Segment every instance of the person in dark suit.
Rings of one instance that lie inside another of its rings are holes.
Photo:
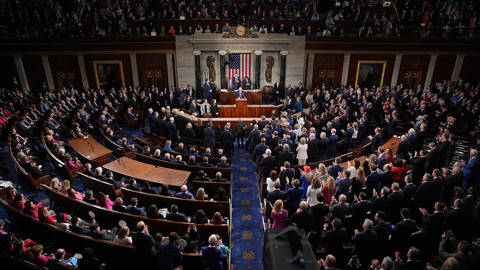
[[[319,147],[319,160],[323,160],[327,159],[328,141],[327,137],[326,139],[326,134],[325,132],[321,132],[320,134]]]
[[[328,144],[327,157],[330,158],[334,157],[336,152],[336,144],[338,140],[338,135],[336,135],[336,129],[332,128],[330,137],[328,137]]]
[[[413,183],[417,184],[418,185],[420,183],[423,176],[425,172],[425,166],[426,158],[423,150],[419,150],[421,151],[415,153],[415,157],[411,159],[411,163],[413,167],[412,172]]]
[[[174,118],[172,117],[170,117],[167,126],[167,139],[172,141],[172,145],[176,145],[177,139],[178,141],[177,134],[177,128],[174,122]]]
[[[216,270],[223,270],[223,265],[222,260],[224,256],[223,252],[221,251],[219,247],[217,247],[217,238],[213,233],[208,239],[208,246],[201,247],[201,251],[203,259],[203,269]]]
[[[471,218],[468,213],[464,207],[464,201],[461,199],[456,199],[453,204],[453,208],[446,212],[445,220],[443,226],[443,230],[447,231],[450,230],[455,238],[459,241],[469,239],[471,224]]]
[[[462,191],[464,193],[466,192],[467,188],[476,184],[478,184],[480,177],[479,178],[480,172],[480,159],[478,156],[478,151],[475,149],[470,149],[470,158],[468,162],[464,166],[463,172]]]
[[[266,144],[266,140],[265,138],[261,138],[260,141],[260,143],[255,146],[254,151],[252,156],[252,160],[254,160],[257,165],[259,162],[263,157],[263,155],[268,148],[269,150],[269,148]]]
[[[235,98],[238,99],[246,99],[246,94],[243,90],[242,87],[238,88],[238,91],[235,92]]]
[[[140,269],[151,269],[154,264],[154,258],[155,254],[154,247],[155,242],[153,238],[149,233],[148,226],[142,221],[137,222],[137,232],[132,233],[132,237],[133,245],[136,249],[136,262]]]
[[[396,154],[397,156],[397,158],[403,159],[409,161],[410,157],[409,152],[411,147],[410,144],[405,135],[402,135],[401,138],[402,141],[399,143]]]
[[[432,210],[433,202],[432,189],[430,181],[431,181],[432,177],[429,173],[425,173],[423,177],[422,182],[418,187],[415,193],[414,198],[415,204],[419,207],[424,208],[428,210]]]
[[[431,215],[425,209],[421,208],[419,209],[422,214],[422,224],[423,239],[426,241],[422,241],[424,247],[422,250],[426,252],[425,258],[431,258],[438,250],[439,244],[441,240],[441,236],[443,232],[444,221],[446,217],[446,213],[444,212],[445,204],[440,201],[435,203],[434,207],[434,211]]]
[[[245,137],[246,125],[240,118],[236,125],[236,132],[235,132],[237,143],[239,149],[244,148],[245,144],[244,139]]]
[[[312,213],[313,217],[312,227],[312,231],[321,232],[323,228],[323,224],[327,221],[327,218],[329,214],[329,207],[327,204],[323,203],[324,197],[323,193],[320,192],[316,195],[318,203],[315,205],[310,207],[310,212]]]
[[[243,89],[247,90],[251,90],[252,88],[252,84],[251,80],[247,75],[242,81],[242,85]]]
[[[369,136],[369,138],[371,141],[371,151],[374,152],[374,150],[378,149],[378,147],[382,145],[382,137],[381,130],[378,126],[376,129],[375,127],[375,134],[372,138],[372,136]]]
[[[130,204],[127,208],[127,212],[133,215],[137,215],[146,216],[146,212],[144,207],[139,208],[138,206],[137,208],[138,203],[138,199],[134,197],[130,199]]]
[[[311,230],[311,226],[313,221],[313,216],[309,210],[308,205],[306,201],[301,201],[297,210],[293,215],[289,217],[289,223],[292,224],[296,224],[298,228],[300,228],[304,230],[307,235]]]
[[[224,153],[228,156],[232,154],[234,149],[234,145],[235,137],[231,129],[230,130],[230,125],[228,122],[225,126],[225,129],[222,134],[221,140],[223,149],[224,149]]]
[[[268,193],[266,198],[268,203],[267,202],[266,209],[266,217],[271,217],[271,212],[272,208],[271,205],[274,205],[276,201],[280,199],[280,200],[285,201],[287,200],[287,193],[284,191],[280,190],[281,185],[280,184],[279,182],[275,182],[274,185],[274,190]]]
[[[355,229],[355,234],[351,240],[354,245],[354,249],[353,253],[358,255],[360,261],[362,265],[367,265],[370,263],[371,259],[376,258],[377,254],[378,240],[378,236],[376,232],[373,228],[374,228],[373,223],[370,219],[365,219],[363,226],[363,231],[361,232]]]
[[[367,194],[370,198],[372,196],[373,192],[374,189],[378,191],[381,187],[382,176],[381,175],[381,170],[378,169],[376,164],[370,164],[369,168],[371,172],[368,176],[366,180],[366,188]]]
[[[212,96],[213,86],[208,78],[205,82],[204,85],[204,94],[203,98],[208,100],[208,103],[211,103],[212,99]]]
[[[405,206],[405,199],[403,191],[399,188],[399,183],[395,182],[391,185],[391,189],[392,191],[387,197],[387,203],[389,207],[389,209],[387,213],[388,220],[389,220],[393,223],[399,222],[401,218],[400,215],[400,209]]]
[[[403,189],[403,191],[406,201],[409,202],[413,199],[417,188],[415,184],[413,183],[413,179],[411,175],[407,175],[405,178],[405,185]]]
[[[213,124],[210,122],[209,122],[207,127],[204,128],[203,133],[203,145],[212,149],[215,147],[215,139],[216,139],[215,135],[215,131],[213,128]]]
[[[373,229],[377,233],[378,241],[377,245],[378,247],[378,255],[382,257],[383,256],[387,256],[385,255],[390,254],[390,238],[393,231],[392,226],[393,225],[389,222],[385,221],[386,214],[382,211],[378,211],[375,215],[375,220],[376,224]]]
[[[436,168],[437,162],[438,157],[439,159],[439,153],[435,143],[434,142],[430,142],[428,146],[429,148],[429,152],[426,154],[425,159],[425,172],[430,173],[432,173],[433,169]]]
[[[285,207],[285,209],[289,212],[288,216],[292,216],[296,211],[300,203],[302,195],[303,195],[304,191],[303,187],[301,187],[301,183],[299,179],[291,180],[292,179],[287,179],[286,191],[287,195],[287,201]]]
[[[178,245],[178,241],[179,235],[175,232],[170,232],[168,239],[168,243],[159,247],[157,252],[156,259],[156,269],[177,269],[177,267],[181,265],[182,260],[183,256],[180,248]]]
[[[248,135],[247,146],[249,149],[250,153],[254,153],[252,152],[256,149],[255,148],[260,141],[260,137],[261,133],[259,130],[259,128],[258,124],[252,123],[251,128],[253,125],[253,127],[249,133]],[[254,160],[253,157],[252,160]]]
[[[281,187],[282,190],[286,190],[287,180],[288,179],[294,179],[295,175],[295,170],[292,168],[290,168],[290,162],[285,162],[284,161],[283,166],[280,167],[280,171],[279,176]]]
[[[340,165],[341,161],[341,158],[337,157],[333,163],[333,165],[329,167],[328,172],[328,174],[334,178],[335,180],[338,176],[339,172],[343,171],[344,167]]]
[[[413,220],[410,219],[410,210],[407,208],[403,208],[399,211],[403,221],[398,222],[393,230],[392,235],[391,242],[392,240],[392,246],[403,255],[406,254],[407,249],[411,246],[411,238],[412,240],[411,234],[417,231],[417,223]]]
[[[308,161],[306,162],[315,162],[319,160],[319,141],[316,139],[314,134],[312,132],[309,136],[308,148],[307,149]]]
[[[345,256],[344,243],[348,240],[347,230],[343,226],[342,221],[338,218],[334,218],[331,224],[332,228],[328,231],[328,223],[324,223],[324,229],[321,236],[322,240],[325,250],[325,254],[331,254],[335,256],[337,260],[337,265],[343,265],[345,260]]]
[[[290,152],[290,148],[288,144],[287,145],[286,143],[282,145],[282,151],[279,152],[276,158],[279,165],[282,165],[287,161],[292,164],[294,160],[294,156],[293,152]]]
[[[234,90],[238,90],[240,88],[241,84],[241,80],[238,74],[235,74],[233,78],[232,76],[231,83],[233,91]]]
[[[270,149],[266,149],[264,155],[263,153],[262,158],[259,162],[258,165],[260,168],[262,179],[266,179],[269,175],[270,173],[273,169],[276,164],[275,157],[271,155],[271,151]],[[275,179],[272,179],[272,181],[275,181]]]
[[[171,207],[170,211],[171,212],[166,215],[166,219],[168,220],[180,222],[188,222],[187,218],[186,218],[185,214],[178,212],[178,210],[179,210],[177,205],[173,204]]]
[[[281,85],[279,81],[278,80],[274,83],[273,88],[273,93],[275,97],[275,100],[276,104],[279,104],[281,99],[285,98],[284,97],[284,90],[283,90]]]

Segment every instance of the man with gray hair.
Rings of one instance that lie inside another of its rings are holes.
[[[394,268],[394,263],[391,257],[387,256],[382,260],[381,267],[381,269],[384,270],[393,270]]]
[[[369,219],[365,219],[363,225],[363,231],[361,232],[355,229],[355,234],[351,240],[354,245],[354,252],[358,257],[362,265],[368,265],[372,259],[377,257],[377,252],[375,248],[378,244],[378,237],[376,231],[373,230],[373,221]]]
[[[221,250],[217,247],[216,242],[217,244],[217,237],[213,233],[208,239],[208,241],[209,245],[201,248],[201,250],[203,257],[203,269],[206,269],[219,270],[223,269],[222,258],[223,260],[224,255]]]
[[[471,150],[470,148],[470,158],[468,162],[464,165],[463,174],[462,188],[462,192],[465,193],[469,187],[473,186],[479,182],[480,176],[480,160],[478,156],[478,150],[472,148]]]

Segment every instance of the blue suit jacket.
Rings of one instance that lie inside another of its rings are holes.
[[[210,93],[210,89],[211,91],[212,89],[213,88],[211,83],[204,83],[204,88],[205,94]]]
[[[242,91],[241,94],[238,90],[235,94],[236,99],[245,99],[246,97],[246,93]]]
[[[240,86],[240,81],[241,81],[239,77],[233,77],[231,81],[233,90],[238,90],[238,89]]]
[[[204,269],[217,270],[222,270],[223,266],[222,259],[224,255],[220,249],[216,247],[215,247],[206,246],[201,248],[203,257],[203,263]]]
[[[480,169],[480,162],[479,157],[476,157],[471,159],[470,158],[469,162],[464,165],[463,176],[462,188],[462,192],[465,192],[467,188],[471,186],[475,181],[473,181],[474,179],[479,177]]]

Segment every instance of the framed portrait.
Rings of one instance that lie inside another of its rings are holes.
[[[358,61],[356,74],[355,85],[363,88],[367,87],[368,89],[374,85],[378,87],[382,88],[383,84],[384,77],[387,61]]]
[[[123,65],[122,61],[118,60],[114,60],[112,61],[93,61],[93,66],[97,87],[97,88],[108,89],[114,88],[117,89],[121,87],[125,86],[125,82],[123,70]]]

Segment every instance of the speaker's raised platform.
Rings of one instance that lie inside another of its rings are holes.
[[[262,104],[262,90],[258,89],[254,89],[256,90],[242,90],[244,91],[246,95],[246,99],[248,100],[248,104],[253,104],[258,105]],[[219,99],[220,104],[225,105],[231,105],[236,104],[235,101],[235,95],[236,91],[231,91],[224,89],[222,89],[219,94],[220,101]]]
[[[281,105],[249,105],[248,99],[239,99],[235,100],[235,105],[218,105],[218,114],[219,118],[225,118],[246,117],[255,118],[263,116],[271,117],[274,110],[278,115]]]

